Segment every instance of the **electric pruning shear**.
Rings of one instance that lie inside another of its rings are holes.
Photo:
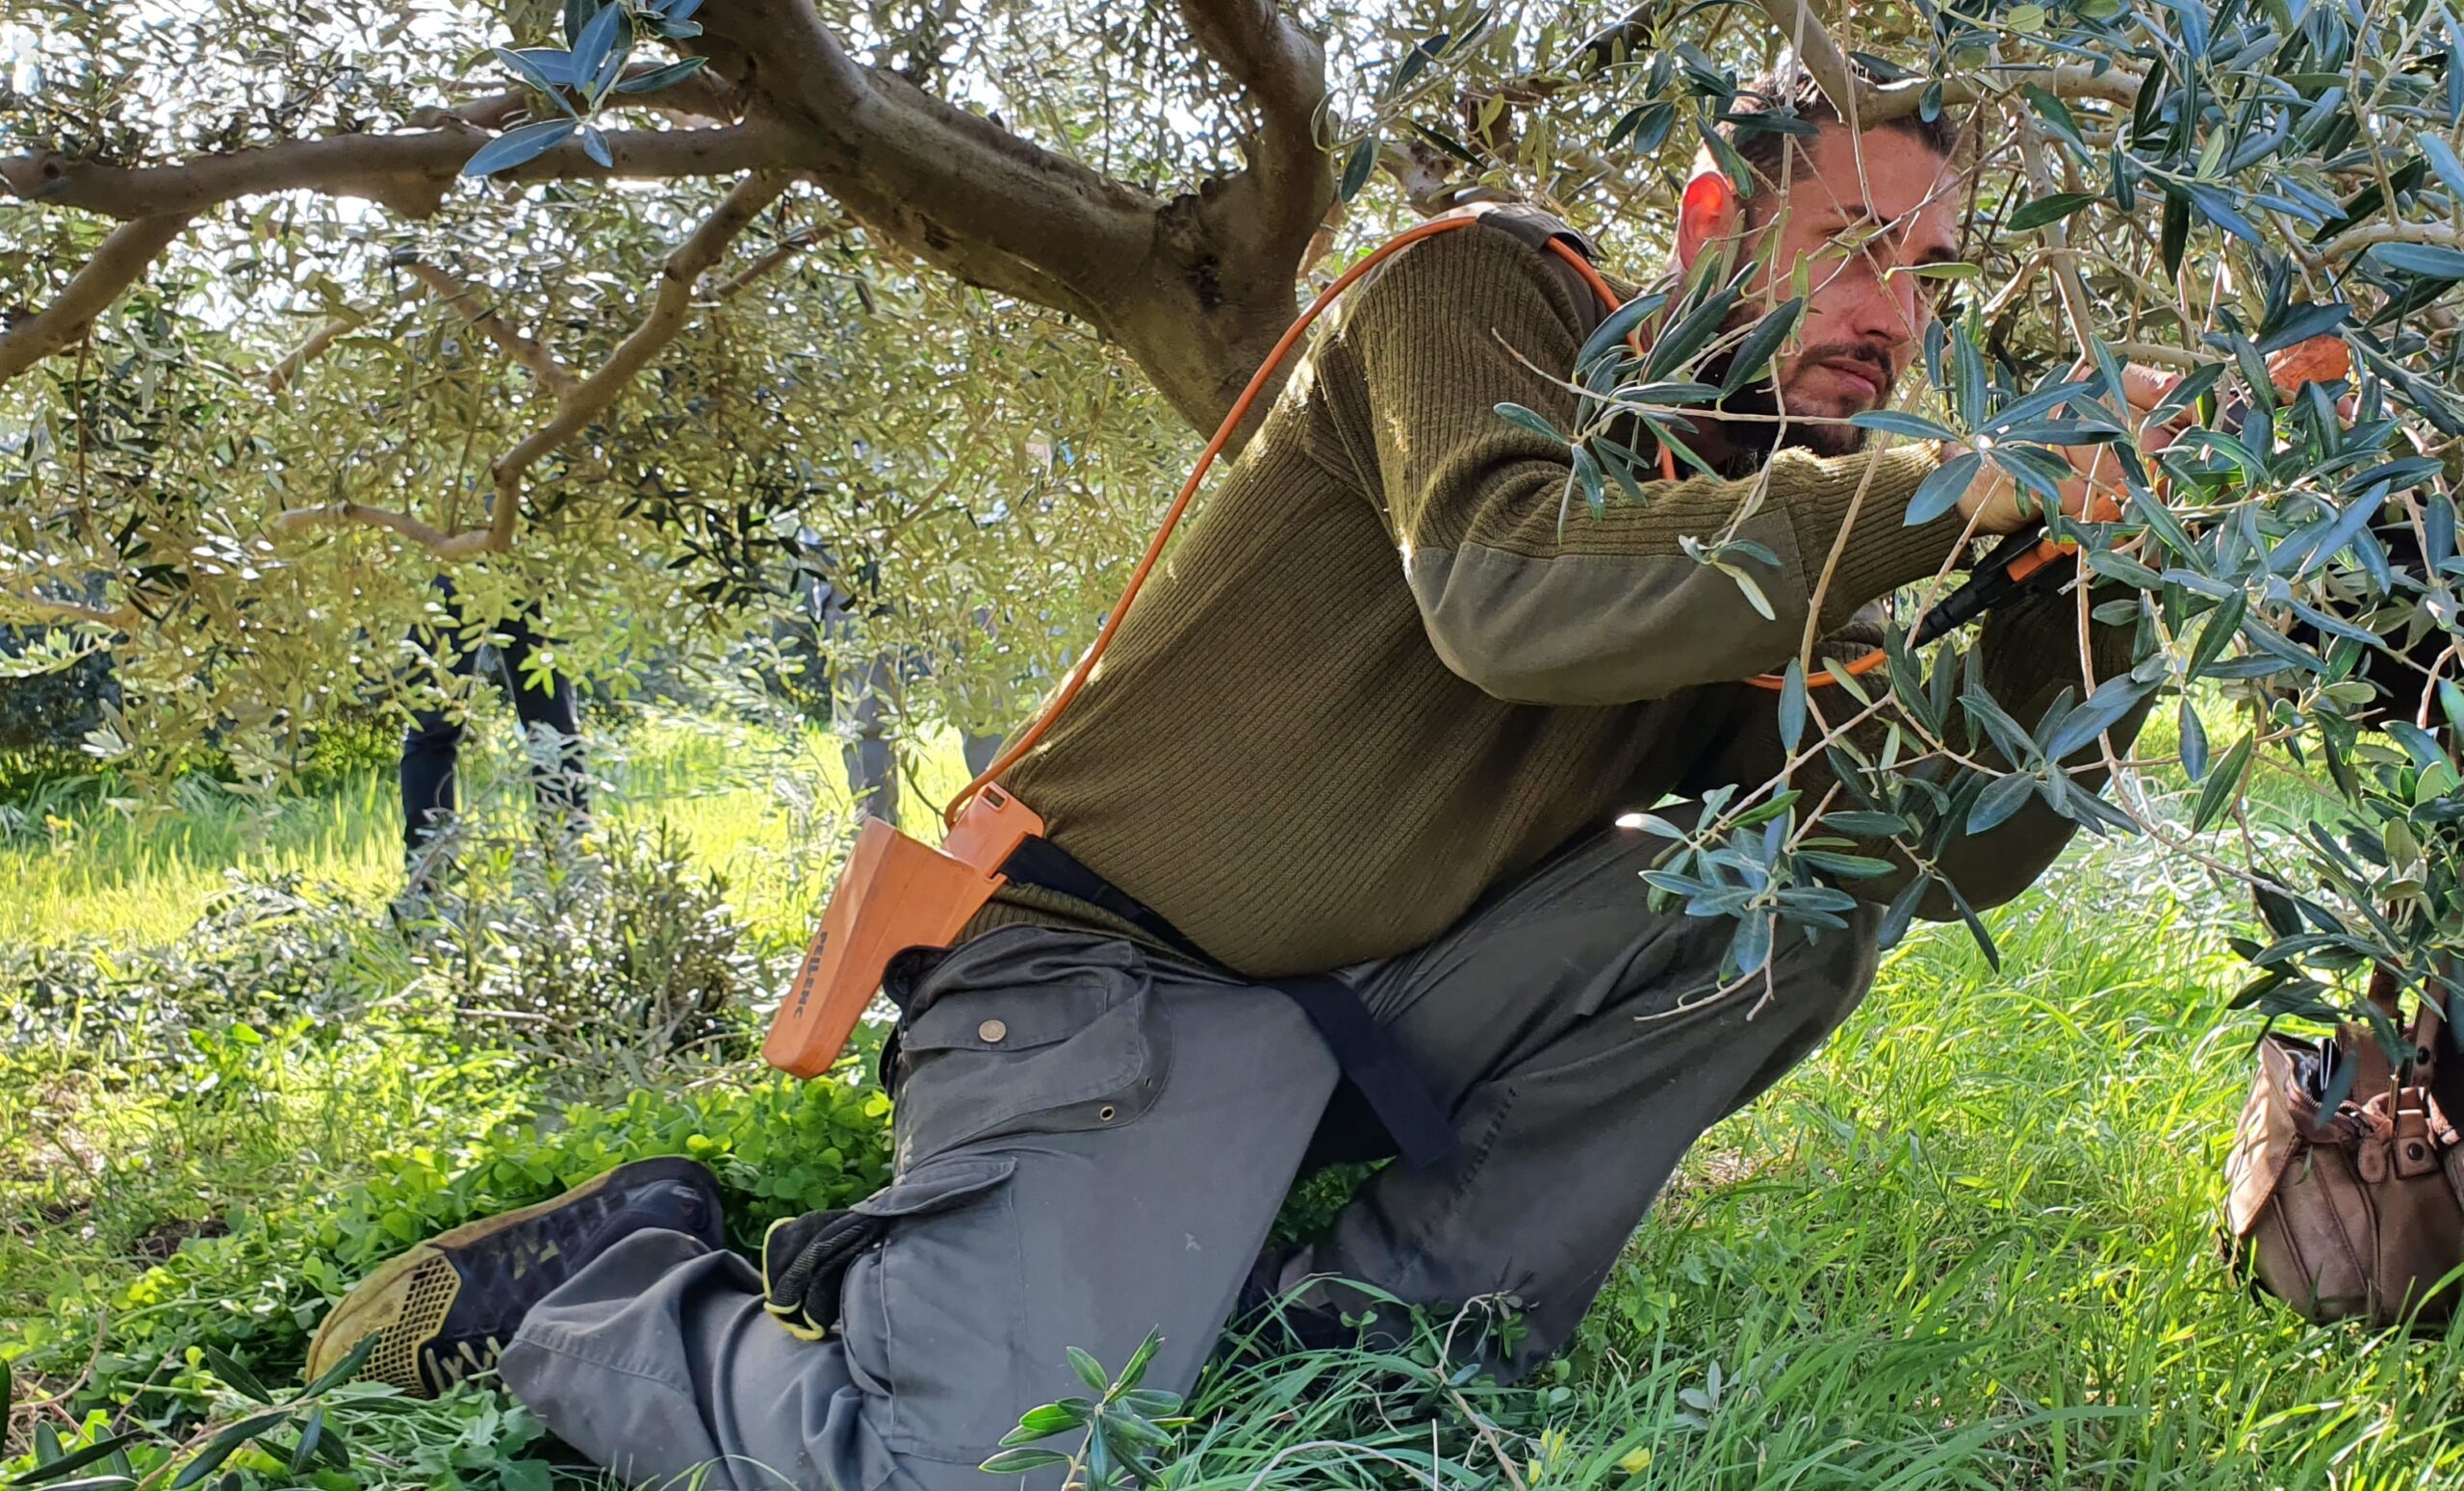
[[[2041,521],[2036,528],[2006,538],[1972,573],[1967,581],[1926,613],[1910,638],[1912,647],[1934,641],[2025,591],[2068,578],[2055,567],[2060,559],[2076,556],[2077,544],[2043,536]],[[2348,377],[2351,366],[2350,352],[2341,339],[2329,333],[2280,349],[2266,359],[2270,381],[2278,399],[2290,400],[2308,382],[2331,383]],[[2239,418],[2247,401],[2239,399],[2224,412],[2228,422]],[[2110,513],[2091,512],[2091,522],[2119,516],[2116,507]]]

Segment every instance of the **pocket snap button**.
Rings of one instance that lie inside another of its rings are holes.
[[[1007,1032],[1006,1022],[998,1019],[988,1019],[981,1023],[977,1032],[980,1039],[988,1043],[998,1043],[1006,1038]]]

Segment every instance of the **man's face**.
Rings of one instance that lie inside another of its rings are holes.
[[[1775,440],[1826,454],[1847,453],[1861,447],[1866,432],[1841,424],[1795,422],[1838,420],[1887,404],[1897,380],[1919,352],[1939,281],[1906,270],[1957,258],[1958,176],[1949,164],[1910,132],[1877,127],[1859,138],[1840,125],[1824,125],[1817,136],[1803,139],[1784,194],[1764,183],[1747,203],[1756,234],[1776,236],[1766,266],[1755,283],[1750,317],[1792,296],[1801,285],[1808,298],[1793,348],[1777,360],[1774,401],[1790,419]]]

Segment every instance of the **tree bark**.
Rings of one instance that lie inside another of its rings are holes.
[[[1211,431],[1295,315],[1295,285],[1312,239],[1334,203],[1333,171],[1318,132],[1325,99],[1323,49],[1268,0],[1180,0],[1194,43],[1247,93],[1260,121],[1245,142],[1245,168],[1162,199],[1056,154],[848,53],[806,0],[732,0],[703,13],[709,77],[673,103],[745,117],[717,127],[607,131],[614,167],[596,167],[572,140],[503,174],[506,180],[675,177],[782,170],[808,174],[877,238],[967,282],[1080,317],[1131,354],[1169,403],[1199,431]],[[0,182],[24,200],[132,219],[192,215],[219,202],[294,189],[372,199],[408,217],[432,215],[473,153],[522,110],[517,94],[501,93],[417,116],[433,129],[293,141],[167,165],[119,168],[50,153],[0,159]]]
[[[370,199],[411,218],[430,216],[472,155],[493,136],[475,127],[458,123],[449,127],[390,135],[349,135],[296,141],[160,166],[123,167],[100,165],[55,153],[0,158],[0,183],[28,203],[81,209],[122,219],[175,214],[191,215],[223,201],[291,190]],[[792,165],[793,135],[770,124],[753,122],[706,129],[606,132],[613,167],[604,168],[590,160],[578,141],[567,141],[503,176],[519,182],[569,178],[650,179],[717,175]]]
[[[42,358],[73,343],[93,317],[109,307],[180,234],[190,220],[190,214],[174,213],[140,219],[117,227],[71,279],[58,302],[0,330],[0,382],[6,381]]]
[[[744,0],[705,14],[713,70],[744,87],[760,111],[801,134],[803,165],[829,193],[876,235],[964,281],[1080,316],[1127,351],[1191,425],[1211,432],[1295,313],[1295,281],[1311,237],[1335,197],[1329,162],[1313,131],[1324,95],[1322,51],[1264,0],[1186,0],[1184,8],[1198,44],[1252,94],[1262,115],[1245,169],[1165,201],[1108,178],[851,57],[804,0]]]

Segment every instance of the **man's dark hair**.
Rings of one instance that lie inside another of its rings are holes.
[[[1755,220],[1759,220],[1769,193],[1781,182],[1785,152],[1794,137],[1766,123],[1764,116],[1787,115],[1816,127],[1845,122],[1809,72],[1784,63],[1745,83],[1729,106],[1721,133],[1753,173],[1748,202]],[[1946,161],[1955,161],[1962,132],[1946,111],[1928,121],[1913,114],[1902,115],[1876,126],[1905,133]],[[1872,72],[1851,60],[1852,76],[1861,85],[1878,82]]]

